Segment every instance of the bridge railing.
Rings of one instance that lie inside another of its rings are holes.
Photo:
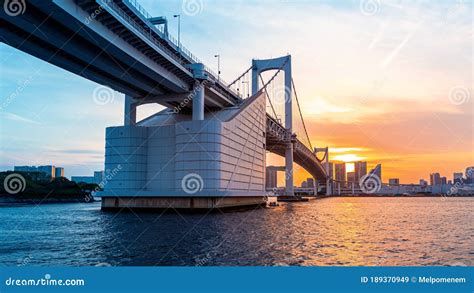
[[[175,47],[177,51],[182,57],[186,58],[188,62],[193,63],[198,63],[205,64],[185,47],[174,37],[170,33],[166,37]],[[158,29],[150,23],[149,23],[148,19],[153,17],[139,4],[137,0],[122,0],[127,2],[133,6],[142,16],[145,23],[152,29]],[[237,92],[231,88],[228,87],[228,83],[212,70],[208,66],[204,65],[205,67],[205,71],[208,72],[212,79],[216,82],[220,83],[235,95],[240,96]],[[174,59],[183,65],[187,65],[182,59],[178,57]],[[145,34],[145,36],[151,39],[155,42],[159,42],[149,34]],[[165,36],[163,29],[158,28],[162,35]],[[138,26],[132,18],[131,20]],[[169,49],[166,53],[170,53]],[[171,52],[172,56],[175,55]],[[127,18],[127,22],[128,20],[131,18]],[[117,8],[121,10],[118,6]]]

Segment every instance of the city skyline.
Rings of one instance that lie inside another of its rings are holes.
[[[251,59],[291,53],[294,61],[296,82],[299,86],[301,102],[312,144],[320,147],[329,145],[331,159],[345,161],[366,160],[370,166],[382,163],[386,178],[398,177],[400,181],[416,183],[421,178],[427,180],[432,172],[447,174],[461,171],[466,166],[474,165],[474,142],[468,125],[472,125],[471,46],[469,39],[471,2],[456,6],[445,3],[425,7],[423,3],[405,3],[398,8],[383,3],[375,14],[367,15],[358,9],[358,3],[333,3],[329,2],[306,3],[303,10],[301,3],[276,3],[271,6],[260,3],[231,3],[224,8],[217,3],[206,5],[195,15],[183,15],[181,35],[184,44],[209,66],[216,67],[215,54],[220,53],[222,77],[230,81],[250,64]],[[66,168],[66,176],[91,174],[94,170],[103,169],[105,127],[122,124],[123,95],[114,91],[106,106],[94,102],[93,95],[98,85],[2,44],[2,87],[6,93],[17,93],[13,100],[2,97],[2,159],[0,163],[2,170],[10,169],[15,165],[46,165],[56,161]],[[141,1],[142,5],[153,15],[167,15],[170,21],[170,33],[176,36],[176,24],[171,16],[182,9],[180,2],[158,3],[154,1]],[[286,19],[283,23],[270,22],[260,31],[256,16]],[[163,107],[153,105],[139,108],[138,115],[141,119]],[[466,100],[454,101],[451,93],[459,88],[467,90]],[[253,45],[234,55],[235,46],[242,39]],[[223,43],[218,37],[221,33],[236,36]],[[308,175],[298,168],[295,178],[296,182]],[[267,163],[278,165],[279,159],[269,156]],[[301,28],[298,20],[308,18],[309,24]],[[200,39],[204,34],[209,41],[204,43]],[[55,80],[54,91],[51,86],[51,80]],[[329,21],[332,27],[324,26]]]

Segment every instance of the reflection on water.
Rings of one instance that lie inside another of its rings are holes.
[[[4,207],[0,208],[0,264],[5,265],[238,265],[403,265],[474,265],[474,198],[453,198],[443,200],[439,198],[333,198],[300,203],[283,204],[275,208],[223,213],[197,214],[147,213],[122,212],[118,213],[105,213],[100,211],[100,204],[56,204],[52,205]]]

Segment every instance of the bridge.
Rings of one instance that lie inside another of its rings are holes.
[[[124,125],[106,128],[105,170],[114,171],[103,187],[103,208],[146,207],[207,208],[261,204],[265,197],[265,151],[285,157],[285,195],[294,196],[293,161],[304,168],[318,181],[326,184],[327,193],[331,192],[331,179],[322,160],[329,161],[327,148],[313,148],[305,127],[291,70],[291,56],[262,60],[252,60],[252,65],[230,84],[226,82],[168,33],[166,18],[151,17],[135,0],[32,0],[20,5],[19,10],[2,9],[0,17],[2,42],[59,67],[125,94]],[[141,121],[136,120],[136,107],[155,102],[167,108]],[[284,107],[284,114],[277,114],[275,102],[277,98]],[[275,74],[264,81],[263,74],[268,71]],[[274,93],[270,89],[276,86],[282,89]],[[322,159],[317,157],[317,152],[325,152]],[[251,84],[251,90],[243,88],[245,83]],[[296,121],[303,126],[297,132]],[[298,116],[295,120],[293,113],[296,108]],[[276,84],[282,77],[284,82]]]

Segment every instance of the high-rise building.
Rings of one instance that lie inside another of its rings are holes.
[[[36,172],[38,171],[36,166],[14,166],[14,171],[21,172]]]
[[[55,176],[55,166],[51,165],[45,165],[43,166],[38,166],[37,169],[39,172],[43,172],[47,174],[49,177],[54,178]]]
[[[104,171],[94,171],[94,180],[96,184],[100,184],[104,179]]]
[[[267,168],[266,166],[266,188],[269,189],[276,188],[277,186],[277,169],[272,166],[268,166]]]
[[[329,173],[332,179],[333,178],[335,177],[334,163],[333,162],[329,162]]]
[[[441,185],[446,185],[447,183],[447,178],[443,176],[442,178],[441,176]]]
[[[309,188],[313,188],[314,186],[314,179],[312,178],[307,178],[306,183],[307,181],[307,187]]]
[[[347,181],[350,182],[355,182],[356,177],[356,173],[354,172],[347,172]]]
[[[435,185],[441,185],[441,178],[439,173],[434,173],[430,174],[430,185],[434,186]]]
[[[391,178],[388,180],[390,186],[391,185],[399,185],[400,183],[400,182],[399,178]]]
[[[458,183],[462,183],[463,179],[463,173],[461,172],[456,172],[454,173],[453,174],[453,182],[454,184]]]
[[[428,182],[426,180],[422,179],[420,179],[419,182],[420,185],[423,186],[427,186],[428,184]]]
[[[64,168],[62,167],[55,167],[55,176],[53,176],[57,178],[61,177],[64,177]]]
[[[308,187],[306,179],[305,181],[302,181],[301,186],[303,188],[307,188]]]
[[[367,162],[366,162],[359,161],[354,163],[355,181],[355,182],[359,182],[360,178],[367,174]]]
[[[94,176],[73,176],[71,177],[71,181],[73,181],[77,183],[83,182],[84,183],[94,183],[99,185],[103,180],[104,178],[104,171],[95,171],[94,174]],[[267,175],[267,179],[268,181],[268,177]]]
[[[381,182],[382,180],[382,175],[381,177],[382,172],[381,167],[382,169],[381,164],[377,164],[375,168],[372,169],[369,173],[372,175],[376,175],[380,180]]]
[[[346,181],[346,168],[345,163],[336,163],[335,166],[335,180],[340,181]]]
[[[466,182],[468,184],[474,184],[474,166],[470,166],[472,167],[467,167],[465,172]]]

